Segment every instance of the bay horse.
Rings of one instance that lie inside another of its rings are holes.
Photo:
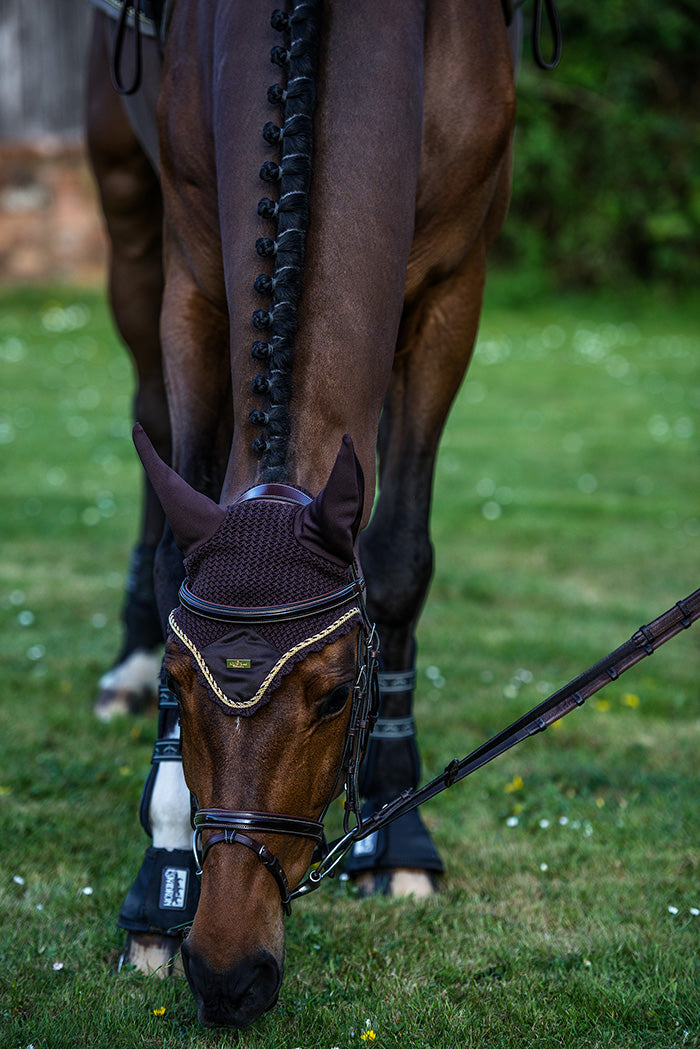
[[[115,321],[133,356],[137,375],[135,444],[147,471],[142,546],[153,554],[155,591],[166,648],[160,687],[159,734],[141,805],[142,822],[153,840],[118,920],[129,933],[124,959],[147,971],[170,965],[188,924],[180,955],[204,1025],[244,1027],[276,1003],[284,967],[284,917],[322,840],[322,816],[345,785],[348,818],[360,818],[358,789],[369,812],[419,780],[419,759],[411,710],[415,683],[415,630],[433,569],[429,522],[434,463],[441,431],[474,349],[489,249],[507,213],[515,100],[513,64],[501,0],[300,0],[272,13],[260,0],[178,0],[173,4],[137,2],[117,20],[96,11],[88,74],[88,143],[111,244],[110,291]],[[355,848],[348,870],[365,891],[431,893],[443,865],[416,813]]]

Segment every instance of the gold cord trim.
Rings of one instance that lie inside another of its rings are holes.
[[[353,606],[350,610],[323,630],[299,643],[283,655],[269,672],[256,693],[250,700],[239,702],[230,699],[221,689],[216,682],[202,655],[194,643],[177,625],[174,618],[175,609],[171,612],[168,620],[170,628],[189,650],[196,660],[204,676],[215,695],[226,705],[236,710],[244,710],[256,705],[262,698],[270,683],[287,662],[303,649],[328,636],[355,616],[361,616],[360,608]]]

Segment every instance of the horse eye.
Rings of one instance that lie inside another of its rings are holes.
[[[319,706],[319,717],[327,717],[339,713],[345,706],[349,697],[351,689],[351,684],[344,684],[337,687],[322,700]]]
[[[166,672],[164,679],[165,689],[172,694],[179,704],[181,699],[180,688],[178,684],[170,674]]]

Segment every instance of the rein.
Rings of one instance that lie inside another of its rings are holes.
[[[298,897],[313,891],[325,877],[334,874],[338,866],[354,844],[393,822],[466,777],[527,738],[540,732],[583,704],[589,698],[644,658],[651,655],[663,644],[694,623],[700,616],[700,588],[649,624],[641,626],[628,641],[462,759],[451,761],[439,775],[421,788],[405,791],[332,843],[327,854],[292,895]]]

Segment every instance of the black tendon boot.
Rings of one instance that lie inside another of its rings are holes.
[[[436,890],[436,879],[444,870],[441,859],[417,810],[413,811],[355,843],[345,866],[346,871],[360,886],[362,892],[380,892],[386,894],[404,894],[394,880],[393,873],[399,869],[426,872],[432,891]],[[380,717],[375,725],[361,771],[360,790],[365,800],[362,810],[363,817],[370,816],[402,791],[417,786],[420,778],[420,763],[413,716]],[[379,672],[378,677],[383,706],[385,697],[414,692],[416,678],[415,667],[403,672]]]
[[[130,932],[175,936],[193,921],[199,897],[199,880],[196,876],[197,867],[191,849],[168,849],[149,846],[146,850],[142,865],[121,909],[117,924]],[[147,834],[151,835],[149,816],[150,804],[161,763],[181,760],[179,730],[174,733],[178,716],[178,704],[162,675],[159,690],[159,715],[158,738],[155,742],[151,769],[143,789],[139,812],[141,823]]]

